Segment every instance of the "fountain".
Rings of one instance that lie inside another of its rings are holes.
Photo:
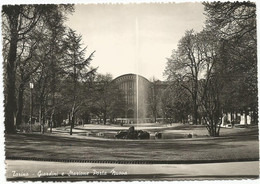
[[[150,134],[148,132],[140,130],[135,130],[134,126],[132,126],[126,131],[119,131],[115,136],[115,138],[120,139],[150,139]]]

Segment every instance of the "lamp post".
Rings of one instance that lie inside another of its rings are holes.
[[[30,87],[30,129],[32,132],[32,125],[33,111],[33,92],[34,84],[31,82],[29,83]]]

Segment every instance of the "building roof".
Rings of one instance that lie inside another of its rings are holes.
[[[150,81],[144,77],[143,76],[131,73],[127,74],[126,74],[116,77],[115,80],[114,78],[112,82],[118,82],[125,79],[133,79],[137,77],[135,76],[137,76],[142,79],[148,82],[149,84],[150,82]]]

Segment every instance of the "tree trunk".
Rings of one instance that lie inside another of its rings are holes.
[[[51,114],[50,123],[50,133],[52,133],[52,129],[54,120],[54,117],[55,109],[53,109]]]
[[[10,44],[8,56],[6,66],[6,78],[5,85],[6,83],[5,90],[6,97],[5,100],[5,133],[14,133],[16,132],[14,123],[15,111],[16,107],[15,96],[15,84],[16,66],[15,66],[17,54],[18,33],[17,29],[18,25],[19,9],[21,8],[18,6],[16,6],[12,8],[6,8],[2,11],[8,16],[10,28],[11,28],[10,33]]]
[[[253,124],[256,124],[254,125],[258,124],[258,118],[257,107],[256,110],[253,110]]]
[[[73,112],[72,115],[72,128],[76,127],[75,126],[75,112]]]
[[[41,102],[39,109],[39,123],[41,128],[42,126],[41,133],[44,134],[45,132],[44,128],[45,124],[45,119],[46,121],[45,115],[46,117],[45,112],[45,108],[44,103],[43,105],[41,101],[40,104]],[[51,129],[50,131],[52,131]]]
[[[42,106],[40,103],[39,110],[39,119],[40,129],[40,133],[42,133]]]
[[[71,124],[70,129],[70,135],[72,135],[73,131],[72,131],[74,127],[74,113],[72,112],[69,119],[70,119],[70,126]]]
[[[107,120],[106,113],[104,113],[103,120],[104,122],[104,126],[106,123],[106,118]]]
[[[46,116],[45,111],[45,107],[43,111],[44,113],[42,119],[42,128],[43,126],[42,134],[46,133],[45,132],[44,128],[45,129]]]
[[[17,102],[17,106],[16,121],[16,126],[18,126],[22,124],[22,120],[23,108],[23,102],[24,102],[23,98],[24,90],[24,85],[22,82],[19,86],[18,97]]]
[[[156,124],[157,120],[157,114],[155,110],[154,112],[154,121]]]
[[[16,102],[15,101],[15,69],[14,64],[16,57],[16,52],[17,46],[12,43],[11,44],[9,54],[9,63],[8,61],[7,65],[6,74],[7,72],[6,81],[6,90],[5,109],[5,133],[15,133],[14,119]]]
[[[196,102],[195,100],[193,107],[193,124],[197,125],[198,124],[197,120],[198,118],[198,107]]]

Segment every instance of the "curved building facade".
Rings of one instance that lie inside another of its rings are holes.
[[[148,97],[151,84],[147,79],[142,76],[134,74],[126,74],[116,78],[112,81],[113,85],[118,88],[123,92],[124,96],[125,103],[126,105],[124,109],[122,109],[124,116],[120,118],[127,118],[131,119],[135,122],[138,118],[139,119],[147,118],[148,114]]]

